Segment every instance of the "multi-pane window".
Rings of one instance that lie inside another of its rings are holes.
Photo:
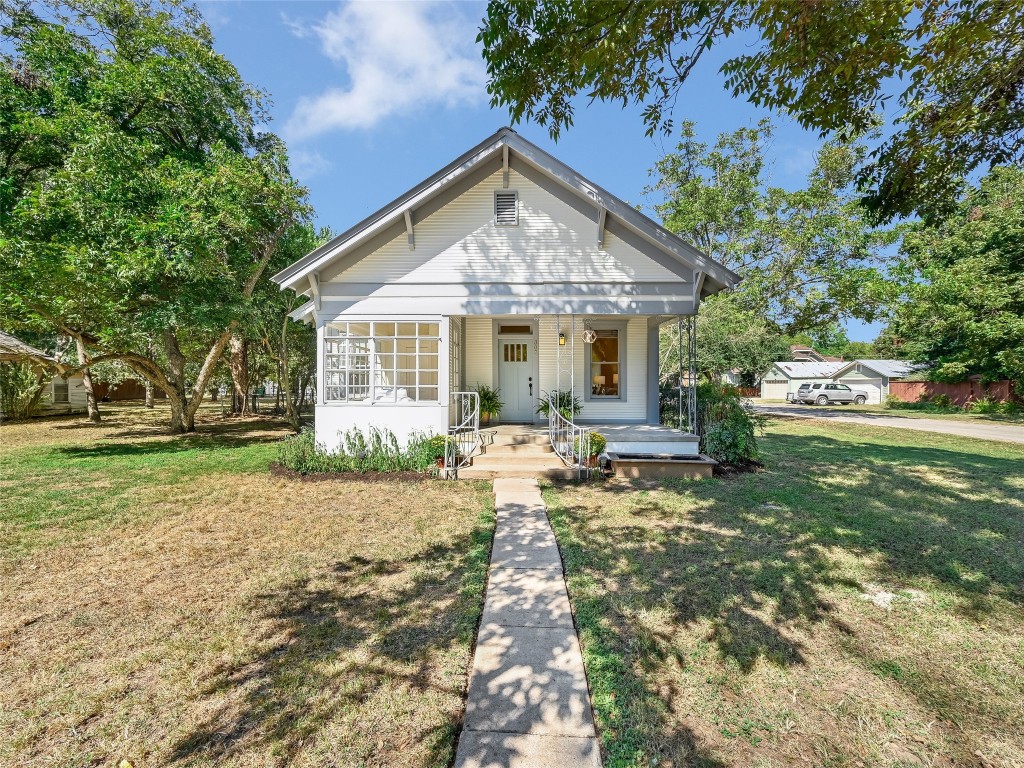
[[[620,397],[620,361],[619,330],[596,330],[596,339],[589,345],[590,353],[591,395],[598,397]]]
[[[67,379],[60,377],[56,377],[53,381],[53,403],[69,403],[69,384]]]
[[[341,322],[329,324],[325,330],[325,399],[329,402],[354,402],[367,403],[390,402],[438,402],[439,338],[439,323],[406,322]]]

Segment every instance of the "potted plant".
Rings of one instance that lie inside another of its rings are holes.
[[[558,411],[564,418],[571,421],[582,411],[582,400],[570,390],[553,390],[548,393],[543,392],[536,412],[549,418],[550,404],[551,400],[554,400]]]
[[[428,449],[431,459],[435,462],[438,469],[443,469],[445,466],[446,452],[446,448],[451,438],[446,435],[433,435],[428,441]]]
[[[605,437],[599,433],[595,432],[590,432],[589,450],[588,454],[584,459],[585,465],[589,467],[596,467],[598,464],[598,458],[604,451],[607,445],[607,441]],[[574,452],[578,457],[583,452],[578,438],[574,443]]]
[[[481,425],[488,425],[492,416],[496,418],[499,417],[504,405],[500,398],[500,388],[492,388],[485,384],[478,384],[475,390],[477,392],[479,400],[480,420]]]

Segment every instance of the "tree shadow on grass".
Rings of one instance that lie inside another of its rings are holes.
[[[461,712],[451,712],[439,719],[431,697],[462,697],[465,685],[465,668],[445,669],[455,645],[470,646],[481,609],[491,530],[479,524],[472,533],[423,551],[408,560],[368,559],[357,555],[314,574],[297,577],[279,587],[253,597],[242,609],[258,617],[264,629],[254,646],[260,650],[252,656],[221,664],[204,677],[200,695],[222,699],[213,713],[174,746],[170,761],[192,764],[265,756],[287,765],[308,749],[326,764],[412,764],[413,747],[424,747],[417,756],[423,765],[442,766],[451,762]]]
[[[870,566],[871,578],[894,590],[914,585],[939,585],[957,598],[952,609],[967,619],[983,622],[993,609],[993,596],[1024,607],[1024,565],[1018,555],[1024,543],[1024,491],[1019,450],[959,451],[941,447],[903,446],[811,436],[771,436],[770,451],[766,472],[736,476],[726,481],[666,483],[656,495],[637,485],[606,484],[576,505],[568,491],[551,510],[566,565],[575,610],[585,637],[601,653],[621,660],[616,685],[630,692],[614,706],[627,713],[608,745],[619,750],[623,740],[638,743],[646,756],[679,749],[677,727],[663,712],[675,691],[650,691],[631,671],[655,672],[673,651],[673,637],[680,629],[701,627],[701,639],[714,647],[725,662],[748,674],[760,660],[782,667],[806,663],[808,651],[798,639],[823,622],[850,640],[857,633],[843,622],[829,596],[837,588],[860,594],[867,586],[847,577],[835,553],[846,551]],[[609,507],[626,503],[637,525],[602,519],[603,498]]]

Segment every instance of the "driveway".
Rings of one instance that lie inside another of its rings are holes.
[[[987,422],[974,422],[940,419],[916,418],[870,413],[844,411],[842,406],[817,407],[785,404],[753,403],[752,407],[759,412],[767,414],[826,420],[914,430],[1007,442],[1024,443],[1024,426],[1019,426]]]

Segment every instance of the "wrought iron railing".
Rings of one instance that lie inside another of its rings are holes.
[[[555,452],[567,467],[576,468],[578,480],[585,476],[589,478],[590,462],[591,430],[575,424],[558,410],[557,393],[553,393],[548,399],[548,425],[550,442]]]
[[[449,410],[449,427],[446,441],[443,474],[444,479],[457,479],[459,469],[470,464],[472,457],[481,446],[479,396],[477,392],[470,391],[466,392],[452,392]]]

